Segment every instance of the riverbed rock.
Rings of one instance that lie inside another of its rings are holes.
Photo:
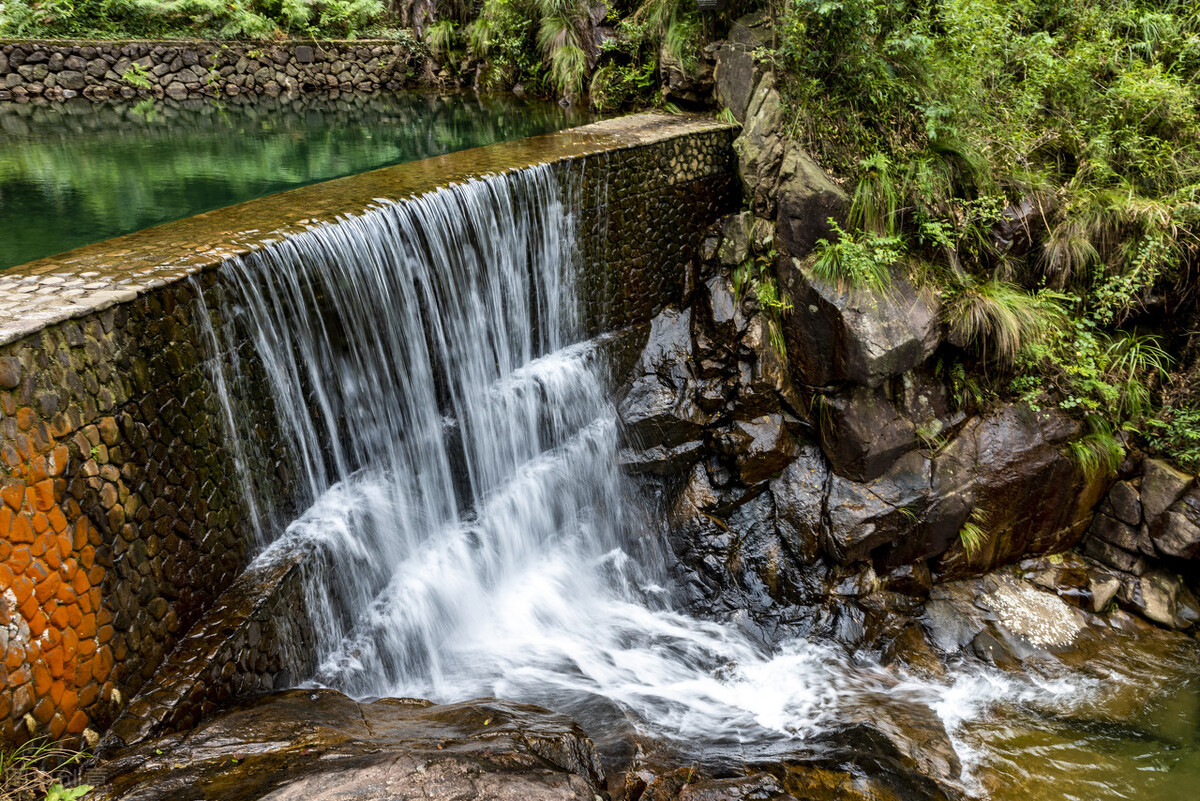
[[[1117,596],[1120,603],[1127,608],[1160,625],[1179,630],[1188,629],[1200,621],[1200,604],[1179,576],[1158,568],[1147,570],[1141,577],[1125,576]]]
[[[481,700],[441,706],[412,699],[386,699],[362,704],[331,690],[293,690],[267,697],[242,708],[221,714],[187,733],[148,742],[103,764],[88,777],[99,788],[89,797],[102,801],[121,799],[144,801],[219,798],[225,801],[304,798],[308,801],[390,801],[443,799],[447,801],[593,801],[601,787],[601,768],[592,744],[570,719],[537,707],[494,700]]]
[[[887,379],[909,371],[925,362],[939,344],[938,303],[935,299],[898,278],[889,292],[882,294],[839,289],[813,276],[802,261],[792,258],[780,258],[775,261],[781,292],[795,307],[783,320],[788,357],[796,379],[803,383],[820,386],[845,381],[875,387]]]

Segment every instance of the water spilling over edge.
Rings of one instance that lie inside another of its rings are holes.
[[[798,639],[770,651],[735,628],[690,616],[673,605],[657,526],[640,506],[616,467],[617,422],[604,382],[604,354],[596,342],[582,340],[577,292],[580,257],[571,197],[578,181],[559,184],[552,167],[544,166],[446,188],[403,204],[384,204],[362,216],[318,228],[227,265],[223,318],[232,322],[208,344],[230,357],[216,385],[233,399],[223,409],[225,422],[237,429],[235,456],[265,545],[278,536],[314,547],[306,581],[321,665],[313,681],[359,696],[399,695],[450,701],[485,695],[538,702],[588,720],[620,721],[704,755],[752,756],[761,749],[802,741],[854,714],[872,714],[880,694],[933,708],[952,732],[1000,700],[1052,706],[1085,696],[1088,688],[1066,680],[1024,681],[974,668],[944,682],[925,681],[849,657],[835,646]],[[296,520],[279,519],[272,477],[251,470],[255,445],[235,400],[256,371],[242,370],[236,343],[249,340],[275,399],[276,424],[287,446],[287,470],[306,510]]]

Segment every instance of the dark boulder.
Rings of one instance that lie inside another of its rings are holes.
[[[821,445],[835,473],[855,481],[868,482],[882,475],[904,454],[917,446],[916,428],[910,419],[901,415],[883,391],[855,384],[837,395],[822,399],[820,409],[820,437]]]
[[[794,306],[783,321],[788,357],[797,380],[810,385],[821,386],[843,381],[874,387],[886,380],[916,368],[927,360],[939,343],[938,303],[934,298],[913,288],[905,281],[897,280],[889,292],[878,295],[863,291],[843,291],[812,276],[806,266],[798,259],[782,257],[775,261],[781,292]]]
[[[834,234],[828,220],[843,221],[848,207],[846,195],[808,153],[793,142],[788,142],[784,147],[776,190],[776,240],[782,252],[799,258],[807,255],[821,239],[830,239]]]
[[[867,560],[875,548],[895,542],[908,535],[916,526],[920,513],[927,504],[930,490],[930,462],[923,454],[911,453],[896,463],[887,473],[869,482],[858,482],[835,475],[830,480],[827,502],[828,526],[824,542],[827,553],[835,561],[843,563]]]
[[[1200,490],[1192,489],[1177,501],[1157,520],[1152,535],[1153,542],[1158,552],[1164,556],[1181,559],[1194,559],[1200,556]]]
[[[227,801],[253,801],[266,798],[302,798],[312,801],[397,801],[404,799],[471,801],[593,801],[602,786],[601,766],[590,741],[572,720],[535,706],[486,699],[442,706],[409,699],[387,699],[362,704],[330,690],[294,690],[273,695],[209,720],[188,733],[150,741],[104,763],[88,780],[100,786],[90,798],[182,801],[215,797]]]
[[[1193,477],[1165,461],[1158,459],[1146,459],[1143,463],[1143,472],[1140,489],[1140,495],[1144,520],[1152,526],[1158,522],[1158,518],[1183,496],[1193,483]]]
[[[792,557],[800,564],[811,564],[817,557],[822,540],[824,507],[830,475],[827,463],[818,447],[809,442],[800,446],[797,458],[770,482],[770,490],[775,502],[777,528]]]
[[[797,448],[795,440],[785,426],[782,415],[776,413],[764,415],[751,420],[739,420],[734,422],[733,431],[741,444],[735,456],[740,480],[747,485],[752,485],[765,480],[780,472],[796,456]]]
[[[696,403],[697,384],[692,357],[691,312],[667,309],[653,319],[649,338],[635,368],[633,378],[617,406],[621,429],[621,464],[631,472],[649,472],[662,474],[681,471],[701,457],[703,429],[709,418]]]
[[[1064,550],[1080,541],[1092,520],[1092,511],[1107,490],[1110,477],[1085,473],[1065,451],[1065,444],[1079,435],[1079,423],[1054,408],[1036,411],[1023,404],[1005,404],[967,422],[934,461],[933,490],[936,497],[958,496],[969,502],[986,537],[970,555],[962,543],[953,541],[939,568],[951,572],[977,572],[1027,556]],[[932,551],[939,544],[929,543]]]

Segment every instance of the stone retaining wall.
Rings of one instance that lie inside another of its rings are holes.
[[[19,101],[40,97],[52,101],[81,96],[93,98],[124,97],[184,97],[190,95],[220,96],[328,89],[363,91],[394,89],[417,83],[422,57],[416,44],[391,41],[339,41],[264,43],[193,41],[58,41],[0,40],[0,101]]]
[[[5,645],[6,671],[0,671],[0,742],[41,734],[94,741],[140,691],[170,690],[126,716],[158,726],[177,726],[239,694],[276,682],[280,672],[303,657],[279,649],[298,646],[286,636],[251,636],[255,616],[280,604],[271,581],[254,585],[265,593],[251,603],[227,605],[216,617],[203,617],[239,574],[255,548],[256,527],[243,508],[238,463],[223,430],[220,402],[205,360],[222,357],[206,348],[208,309],[220,309],[220,264],[319,222],[360,213],[383,197],[398,201],[473,177],[552,161],[566,176],[582,175],[590,323],[594,332],[645,320],[663,304],[680,301],[692,252],[708,223],[735,207],[739,194],[732,163],[730,127],[704,118],[645,114],[403,165],[286,192],[140,232],[0,272],[0,590],[0,635]],[[274,471],[285,496],[289,477],[273,459],[270,398],[249,398],[249,408],[263,412],[260,436],[267,444],[251,469]],[[178,662],[163,663],[185,633],[195,629]],[[208,653],[212,631],[223,632],[219,652]]]

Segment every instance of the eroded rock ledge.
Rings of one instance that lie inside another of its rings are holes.
[[[94,797],[101,799],[253,801],[259,799],[387,801],[410,799],[470,801],[593,801],[603,782],[596,753],[583,731],[568,718],[534,706],[489,700],[439,706],[416,699],[386,699],[363,704],[331,690],[291,690],[213,718],[187,733],[149,742],[102,766],[88,778],[101,785]]]

